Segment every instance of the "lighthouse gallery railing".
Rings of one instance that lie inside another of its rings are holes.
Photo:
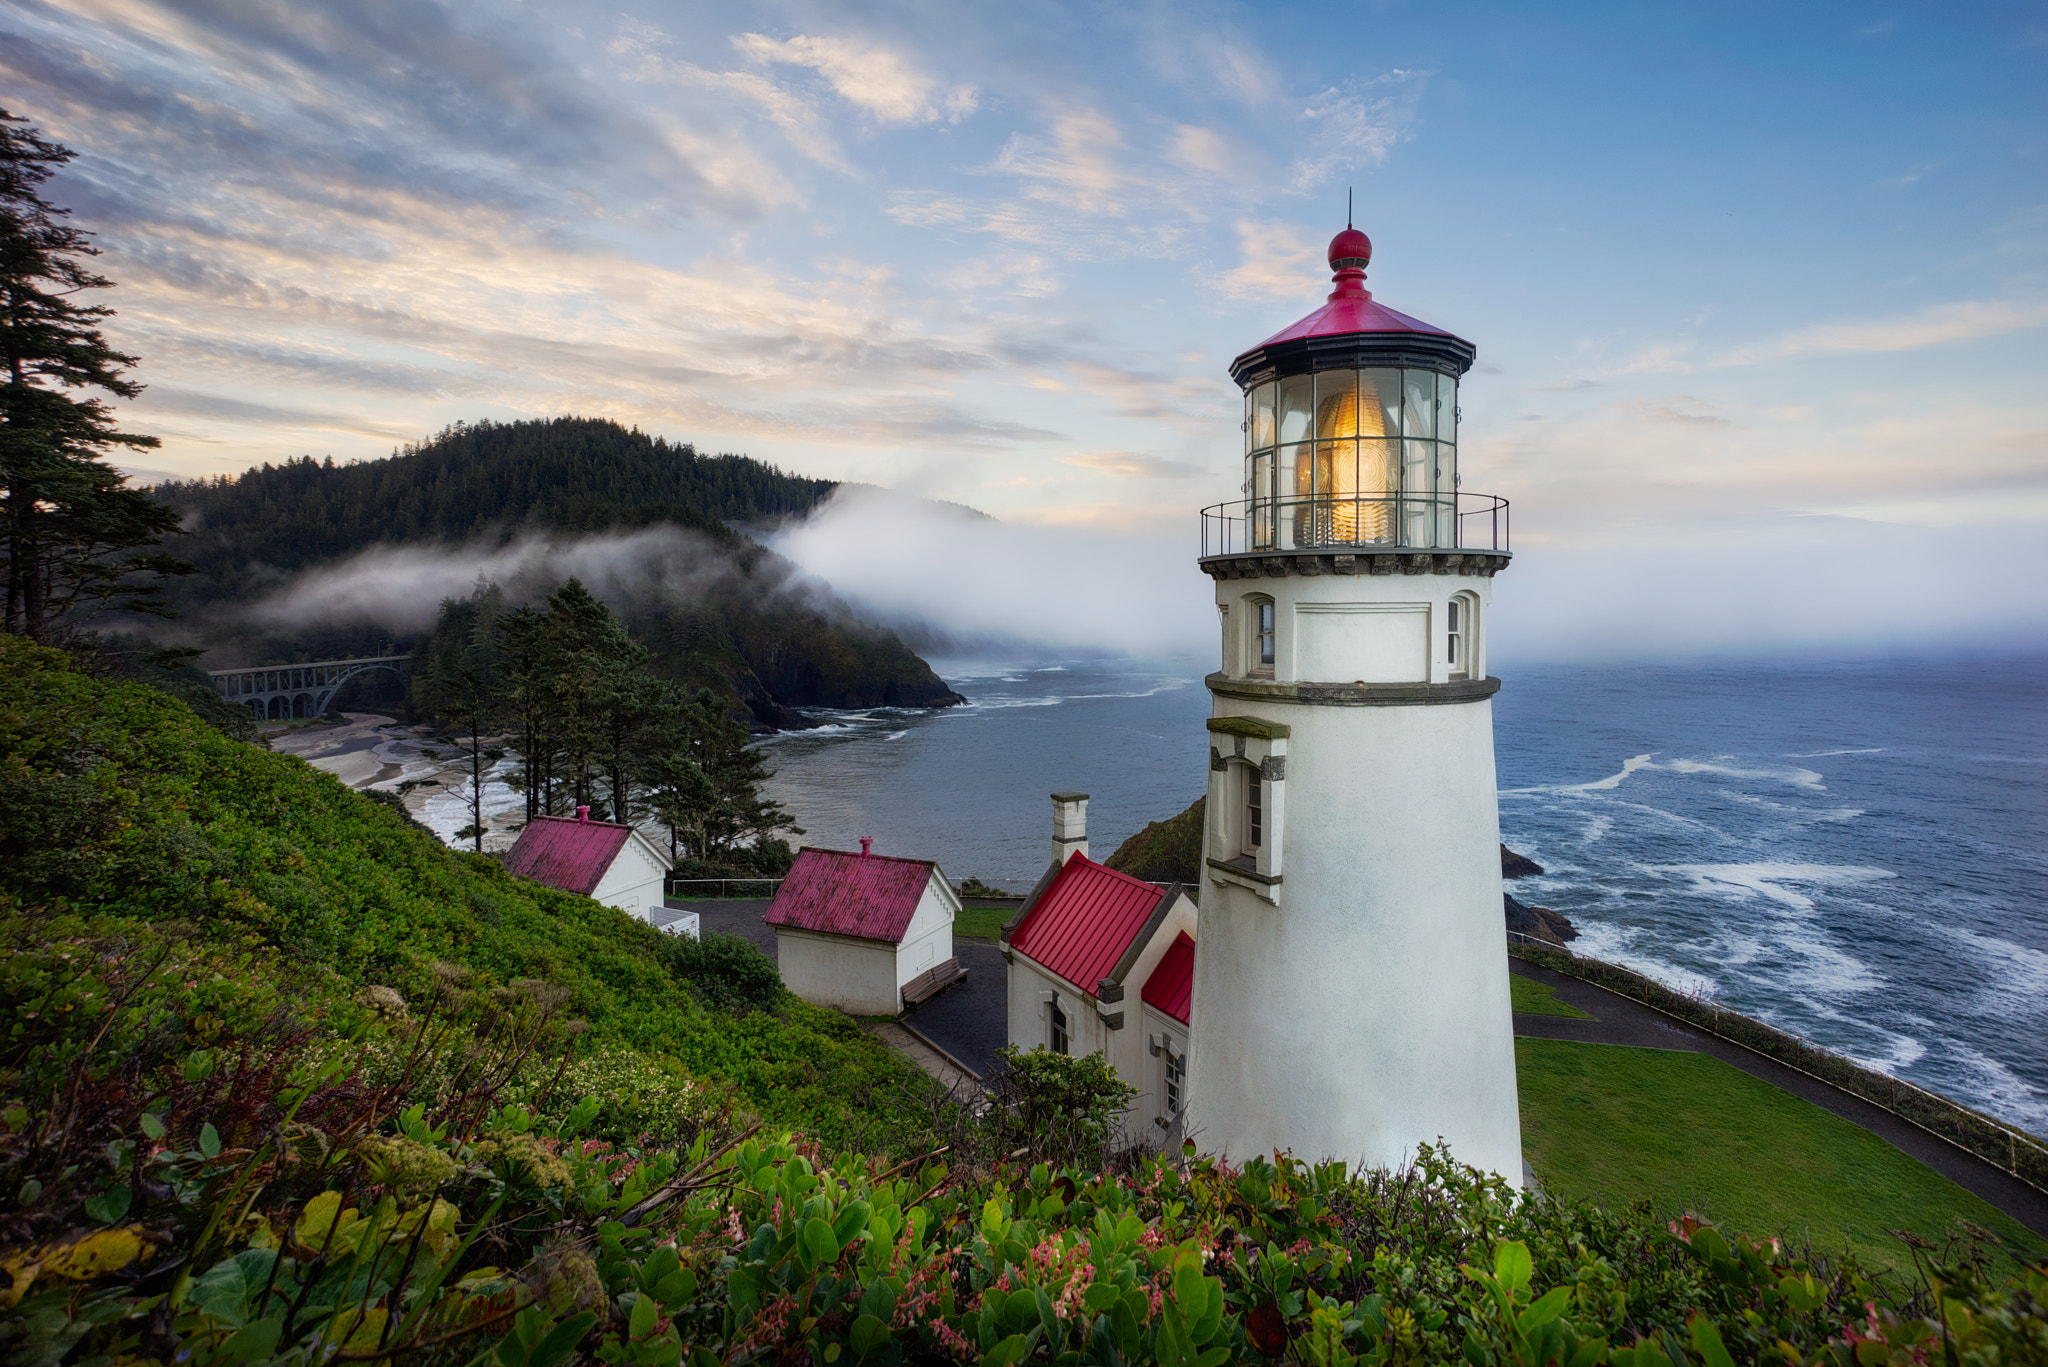
[[[1453,495],[1411,495],[1380,497],[1308,496],[1236,501],[1206,507],[1201,514],[1201,556],[1206,557],[1259,552],[1371,548],[1390,550],[1479,550],[1511,552],[1509,502],[1497,496],[1461,492]]]

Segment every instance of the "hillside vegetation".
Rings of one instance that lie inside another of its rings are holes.
[[[793,707],[943,706],[958,698],[894,633],[862,619],[821,585],[803,582],[793,565],[731,527],[807,512],[837,487],[736,455],[706,455],[603,419],[559,419],[461,424],[383,459],[339,465],[306,457],[228,477],[158,485],[154,497],[183,516],[185,529],[164,544],[199,570],[167,586],[167,604],[208,650],[212,668],[373,654],[417,644],[402,621],[324,621],[315,613],[291,625],[257,623],[245,611],[258,600],[370,549],[462,549],[482,555],[535,536],[559,543],[586,536],[666,529],[667,535],[628,554],[633,562],[602,595],[650,652],[661,677],[735,697],[764,726],[802,725]],[[517,602],[537,601],[568,577],[540,554],[501,587]]]
[[[159,691],[85,678],[54,652],[0,640],[0,1191],[0,1359],[26,1363],[680,1363],[1062,1363],[1541,1364],[2037,1362],[2048,1349],[2048,1271],[1997,1283],[1968,1239],[1915,1253],[1925,1280],[1890,1280],[1699,1225],[1519,1193],[1428,1150],[1410,1173],[1351,1173],[1338,1164],[1109,1156],[1088,1062],[1039,1055],[979,1114],[944,1103],[849,1025],[799,1005],[756,976],[707,993],[688,984],[733,948],[672,956],[660,936],[594,903],[511,880],[487,860],[453,853],[298,761],[235,744]]]

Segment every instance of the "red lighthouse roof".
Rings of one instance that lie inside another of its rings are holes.
[[[1323,306],[1238,356],[1231,371],[1242,385],[1272,375],[1276,366],[1282,374],[1337,363],[1339,351],[1357,353],[1344,358],[1354,364],[1400,364],[1412,362],[1391,352],[1415,350],[1449,361],[1460,374],[1477,354],[1474,345],[1452,333],[1378,303],[1363,283],[1372,254],[1372,243],[1364,232],[1348,226],[1331,240],[1328,258],[1334,273],[1334,287]],[[1357,346],[1333,345],[1331,339],[1356,339]],[[1391,353],[1383,358],[1370,353],[1385,350]]]

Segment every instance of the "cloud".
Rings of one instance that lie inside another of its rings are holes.
[[[1060,458],[1063,463],[1125,478],[1184,478],[1208,475],[1208,471],[1201,466],[1125,451],[1095,451],[1078,453]]]
[[[979,96],[971,85],[945,86],[915,68],[903,54],[870,39],[803,35],[780,41],[755,33],[736,34],[731,42],[743,55],[756,62],[796,65],[817,71],[840,96],[883,123],[918,124],[941,120],[957,123],[978,108]]]
[[[1305,239],[1294,224],[1240,218],[1235,224],[1242,262],[1214,282],[1222,293],[1237,298],[1300,300],[1316,291],[1325,279],[1323,253]]]
[[[1727,352],[1711,363],[1718,366],[1739,366],[1818,355],[1902,352],[2030,330],[2048,324],[2048,301],[1984,300],[1934,305],[1903,317],[1856,322],[1822,324]]]
[[[1091,648],[1122,654],[1176,653],[1212,647],[1214,606],[1189,558],[1185,526],[1157,536],[1133,527],[1127,510],[1116,537],[1074,528],[1027,526],[972,516],[886,489],[842,487],[825,505],[770,537],[770,546],[859,608],[919,639],[957,647],[1022,643]]]
[[[1311,150],[1294,162],[1291,179],[1296,190],[1307,190],[1322,185],[1339,172],[1375,169],[1384,164],[1396,145],[1412,134],[1430,72],[1395,70],[1369,82],[1327,89],[1304,101],[1297,119],[1312,126]]]
[[[1087,214],[1121,215],[1126,207],[1118,192],[1131,182],[1116,160],[1125,143],[1115,123],[1096,109],[1065,110],[1054,119],[1050,141],[1018,135],[1012,138],[996,159],[993,169],[1025,178],[1030,184],[1027,194],[1065,204]]]

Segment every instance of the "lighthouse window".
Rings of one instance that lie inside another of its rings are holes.
[[[1465,651],[1465,619],[1464,606],[1458,598],[1452,598],[1449,603],[1447,617],[1447,656],[1452,677],[1466,677],[1468,673]]]
[[[1056,1054],[1067,1055],[1070,1051],[1069,1021],[1056,996],[1050,1004],[1050,1051]]]
[[[1178,1117],[1181,1111],[1185,1084],[1185,1057],[1173,1054],[1170,1049],[1165,1053],[1164,1076],[1164,1095],[1166,1110],[1169,1116]]]
[[[1244,852],[1249,855],[1256,854],[1263,842],[1264,825],[1263,782],[1259,770],[1245,765],[1246,785],[1246,818]]]
[[[1271,670],[1275,661],[1275,604],[1269,600],[1257,604],[1257,660],[1260,667]]]

